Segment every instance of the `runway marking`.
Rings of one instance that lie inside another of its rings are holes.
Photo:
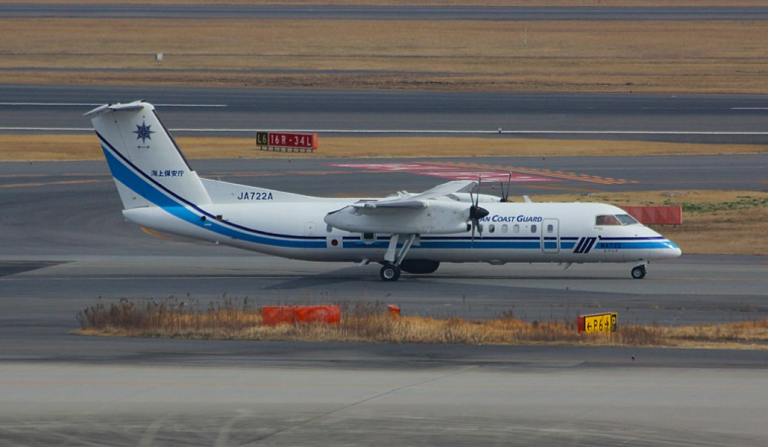
[[[5,188],[28,187],[48,186],[53,185],[83,184],[105,182],[110,180],[105,179],[103,180],[80,180],[62,181],[43,183],[42,182],[36,183],[26,183],[12,184],[0,185],[0,187]]]
[[[48,174],[0,174],[0,178],[30,178],[53,177],[57,176],[66,177],[111,177],[107,174],[68,174],[56,174],[52,175]]]
[[[39,106],[43,107],[48,106],[75,107],[83,106],[86,107],[97,107],[105,104],[103,103],[67,103],[63,102],[59,103],[29,102],[0,102],[0,106]],[[228,106],[224,104],[154,104],[155,106],[170,107],[179,107],[202,108],[206,107],[215,108],[222,108]]]
[[[732,107],[731,110],[768,110],[768,107]]]
[[[598,190],[579,188],[569,188],[552,186],[532,185],[518,185],[521,187],[539,189],[553,190],[564,191],[583,192],[592,193],[599,193],[605,191]]]
[[[510,180],[509,175],[509,170],[483,169],[466,170],[465,167],[476,167],[481,168],[486,166],[469,166],[434,163],[429,164],[415,163],[377,163],[329,164],[329,166],[371,170],[377,172],[404,172],[419,175],[457,180],[475,180],[479,178],[487,182],[505,182],[509,180],[514,183],[529,182],[557,182],[561,180],[537,176],[513,174]],[[551,175],[543,174],[551,177]]]
[[[579,174],[560,171],[553,171],[546,169],[524,168],[509,166],[495,166],[484,164],[475,164],[459,162],[433,162],[436,164],[447,166],[479,168],[488,168],[504,172],[512,171],[513,172],[533,174],[569,180],[610,185],[637,184],[637,181],[631,181],[623,179],[617,179],[594,176],[590,176],[585,174]]]

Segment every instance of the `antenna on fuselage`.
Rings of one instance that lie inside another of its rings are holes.
[[[500,181],[500,184],[502,195],[500,202],[509,202],[509,190],[510,192],[512,174],[510,170],[509,174],[506,191],[505,190],[504,186],[503,181]]]

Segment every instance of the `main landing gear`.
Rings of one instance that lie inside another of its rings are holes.
[[[391,282],[396,281],[400,278],[401,271],[400,267],[394,264],[390,263],[385,263],[380,271],[380,276],[383,281]]]
[[[647,272],[645,264],[643,264],[633,268],[631,271],[631,275],[633,279],[643,279],[646,275]]]
[[[388,249],[384,257],[385,262],[380,272],[380,276],[383,281],[391,282],[396,281],[399,279],[401,272],[400,264],[401,264],[411,247],[415,239],[419,235],[415,234],[409,234],[398,253],[397,249],[397,245],[400,235],[394,233],[390,238]]]

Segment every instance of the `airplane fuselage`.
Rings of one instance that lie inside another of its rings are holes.
[[[626,214],[622,209],[610,205],[585,203],[483,203],[490,215],[481,220],[482,236],[476,233],[473,239],[470,231],[453,234],[436,234],[420,233],[409,253],[409,259],[424,259],[441,262],[485,262],[496,264],[511,262],[561,262],[565,263],[628,262],[659,259],[679,256],[680,248],[651,229],[640,224],[624,225],[596,225],[596,216]],[[200,207],[138,208],[124,211],[125,218],[137,224],[157,230],[268,254],[294,259],[345,262],[383,262],[390,234],[354,233],[340,230],[327,225],[323,220],[329,212],[355,202],[360,199],[319,199],[315,201],[279,203],[272,200]]]
[[[202,178],[193,170],[149,103],[138,101],[125,104],[107,104],[89,112],[124,208],[124,216],[131,222],[159,231],[287,258],[331,262],[382,263],[380,274],[383,281],[397,281],[401,270],[411,273],[432,273],[443,262],[483,262],[500,265],[510,262],[557,262],[562,263],[635,262],[631,277],[638,279],[646,277],[645,265],[651,260],[680,256],[680,249],[658,233],[638,223],[624,211],[612,205],[581,203],[512,203],[499,198],[478,194],[479,182],[451,181],[417,194],[402,192],[383,198],[339,199],[314,197]]]

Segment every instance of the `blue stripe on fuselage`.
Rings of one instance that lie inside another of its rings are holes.
[[[128,167],[130,166],[142,175],[147,176],[128,161],[101,136],[97,134],[102,141],[102,149],[114,177],[124,185],[175,217],[197,227],[220,235],[258,244],[292,248],[326,248],[325,237],[307,237],[291,235],[275,235],[271,238],[262,232],[226,222],[215,221],[215,217],[173,193],[150,179],[145,179]],[[477,249],[541,249],[540,239],[532,237],[515,240],[508,238],[479,238],[448,236],[450,237],[430,237],[415,248],[434,249],[465,249],[473,247]],[[602,238],[602,240],[621,241],[621,249],[657,249],[678,248],[673,243],[661,237],[640,237],[638,238]],[[345,237],[343,248],[387,248],[389,239],[379,240],[371,244],[349,240]],[[577,238],[562,237],[561,248],[567,250],[575,247]],[[211,218],[204,221],[200,220],[203,215]],[[554,244],[549,243],[547,248],[554,248]],[[291,240],[280,239],[281,236]]]
[[[117,159],[108,148],[101,146],[114,177],[124,185],[170,214],[188,223],[198,227],[224,236],[259,244],[293,248],[325,248],[326,244],[324,238],[320,240],[305,239],[295,240],[284,240],[252,234],[228,227],[214,219],[201,220],[202,216],[195,213],[175,200],[164,194],[140,177]]]

